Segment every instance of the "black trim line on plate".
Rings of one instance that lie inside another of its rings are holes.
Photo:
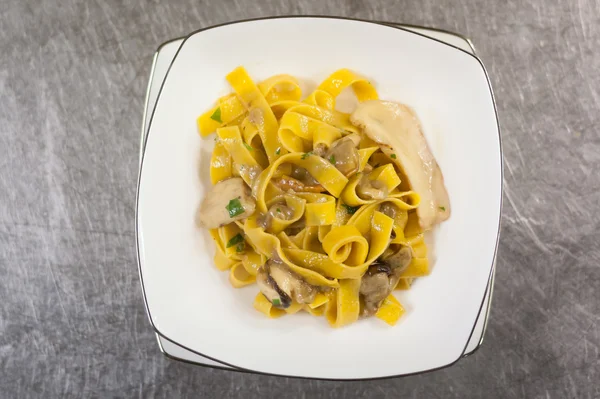
[[[149,137],[149,133],[157,106],[160,100],[163,88],[171,68],[185,42],[192,36],[203,31],[234,24],[256,21],[276,19],[305,19],[314,18],[346,20],[374,24],[400,30],[432,40],[455,49],[475,59],[480,65],[485,75],[492,100],[498,133],[501,169],[500,197],[500,205],[498,223],[498,230],[492,263],[496,259],[499,241],[501,224],[501,217],[503,205],[503,187],[504,165],[501,134],[495,98],[487,70],[481,60],[475,55],[455,46],[431,37],[387,23],[377,22],[353,18],[315,15],[308,15],[304,16],[285,16],[265,17],[229,22],[199,29],[190,33],[181,44],[170,64],[160,88],[156,103],[148,124],[148,134],[143,147],[136,193],[136,200],[135,223],[136,249],[138,261],[138,270],[147,314],[155,333],[175,344],[191,352],[222,364],[244,371],[259,374],[295,378],[340,381],[364,381],[385,379],[422,374],[450,367],[460,360],[465,353],[470,340],[473,334],[484,304],[486,294],[489,288],[489,283],[495,271],[494,262],[491,266],[486,289],[482,298],[480,307],[462,353],[457,359],[443,366],[411,373],[379,377],[350,379],[336,378],[326,378],[282,375],[247,369],[216,359],[180,344],[162,334],[155,325],[150,312],[146,296],[140,259],[139,236],[139,193],[146,147]],[[212,367],[209,365],[202,365],[206,367]],[[479,347],[470,353],[474,353]]]

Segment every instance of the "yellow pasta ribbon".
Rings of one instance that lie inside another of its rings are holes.
[[[228,74],[226,78],[233,88],[239,97],[241,101],[248,110],[251,121],[257,127],[267,156],[270,163],[277,159],[282,150],[280,148],[277,136],[278,124],[277,120],[265,98],[243,67],[238,67]]]
[[[253,304],[254,308],[265,315],[270,318],[278,318],[286,314],[284,310],[274,307],[271,302],[266,299],[263,294],[259,292],[256,296]]]
[[[384,301],[374,316],[384,321],[391,326],[394,326],[403,314],[404,314],[405,310],[400,303],[394,296],[390,294]]]
[[[217,129],[217,134],[220,140],[219,142],[225,147],[232,158],[234,163],[238,165],[240,175],[249,186],[251,186],[255,177],[262,171],[262,167],[258,163],[251,153],[252,152],[257,152],[257,149],[255,149],[242,140],[240,129],[236,126]]]
[[[375,212],[372,218],[372,227],[370,231],[371,241],[367,254],[363,247],[364,239],[361,234],[354,226],[347,230],[344,226],[332,228],[331,232],[326,236],[323,245],[324,250],[330,249],[328,255],[302,249],[282,249],[286,256],[293,263],[301,266],[307,270],[315,271],[321,275],[337,279],[358,279],[365,273],[368,267],[388,248],[394,220],[380,212]],[[340,246],[335,245],[335,241],[345,231],[351,235],[351,239],[344,242],[345,248],[339,250]],[[336,257],[340,258],[347,255],[353,264],[348,264],[335,261]],[[361,242],[352,254],[352,245],[356,245],[355,242]],[[337,230],[341,228],[345,230]]]
[[[378,99],[378,95],[377,92],[371,83],[365,78],[347,69],[340,69],[335,72],[326,79],[318,86],[317,90],[322,90],[330,93],[333,97],[337,97],[345,87],[351,86],[359,102]]]
[[[356,279],[340,280],[340,286],[334,295],[332,295],[327,305],[326,312],[325,310],[326,317],[331,326],[338,328],[352,323],[358,320],[360,308],[359,292],[360,284],[360,280]]]
[[[258,84],[258,88],[269,104],[279,101],[299,101],[302,94],[300,87],[296,78],[290,75],[282,74],[270,77]]]
[[[232,176],[232,162],[231,157],[225,146],[221,143],[217,142],[214,149],[211,157],[210,166],[210,173],[211,183],[215,184]]]
[[[229,280],[232,286],[236,288],[239,288],[255,283],[256,279],[253,275],[249,274],[245,268],[242,264],[242,262],[238,262],[231,267],[229,276]]]
[[[256,216],[251,216],[246,222],[244,226],[244,230],[248,239],[254,243],[259,253],[263,254],[268,258],[278,258],[287,265],[290,269],[301,277],[310,284],[335,288],[338,284],[337,280],[332,280],[325,277],[321,274],[297,265],[288,259],[284,251],[278,238],[271,234],[266,233],[261,227],[257,225]]]
[[[270,181],[278,167],[284,163],[290,163],[304,168],[328,191],[335,196],[339,196],[348,180],[344,175],[340,172],[328,161],[320,157],[311,154],[291,153],[279,158],[260,174],[253,188],[253,193],[257,200],[258,209],[262,212],[267,212],[267,206],[265,200],[265,192]]]
[[[226,125],[234,121],[245,113],[246,109],[234,93],[221,98],[216,106],[200,116],[197,120],[198,130],[203,137],[213,133],[218,128]]]

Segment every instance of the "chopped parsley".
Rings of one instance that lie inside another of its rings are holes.
[[[239,198],[234,198],[236,199],[231,199],[226,207],[228,211],[230,218],[232,218],[244,213],[245,210],[240,201]]]
[[[346,210],[347,213],[351,215],[352,215],[359,209],[358,205],[357,207],[353,207],[346,204],[342,204],[342,205]]]
[[[446,211],[446,208],[443,206],[439,206],[439,209],[443,211]]]
[[[281,213],[281,209],[279,208],[277,208],[276,211],[280,213]]]
[[[331,155],[329,158],[330,163],[335,165],[336,160],[334,155]]]
[[[310,152],[304,153],[301,157],[302,160],[304,160],[310,156],[314,154],[313,153],[311,150]]]
[[[393,159],[396,159],[397,158],[396,154],[391,154],[391,156],[389,156]]]
[[[226,247],[229,248],[233,246],[237,245],[244,242],[244,237],[239,233],[234,236],[227,242]]]
[[[212,119],[219,123],[223,123],[221,117],[221,110],[219,106],[213,113],[210,117]]]
[[[244,142],[245,143],[243,143],[246,148],[250,151],[253,151],[254,149],[253,147],[248,144]]]
[[[277,298],[276,298],[272,300],[272,304],[275,306],[280,306],[281,304],[280,300]]]
[[[279,146],[275,152],[276,155],[279,155],[281,151],[281,149]]]

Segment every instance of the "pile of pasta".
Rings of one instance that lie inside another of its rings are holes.
[[[251,189],[257,203],[254,215],[209,231],[216,243],[215,265],[220,270],[229,270],[229,279],[233,287],[243,287],[254,283],[258,270],[269,258],[277,258],[308,283],[321,288],[311,304],[293,304],[286,309],[275,308],[260,292],[256,295],[254,307],[269,317],[274,318],[303,311],[315,316],[325,316],[331,326],[341,327],[359,319],[360,306],[359,291],[361,278],[372,263],[388,251],[394,251],[401,246],[411,247],[413,255],[410,265],[404,270],[395,289],[404,290],[409,289],[414,279],[429,274],[427,250],[415,210],[419,204],[419,196],[403,181],[401,172],[376,144],[363,134],[358,149],[360,160],[358,172],[352,176],[345,176],[328,160],[313,154],[313,149],[320,144],[328,145],[346,135],[359,132],[350,122],[349,115],[335,110],[336,97],[349,86],[360,102],[379,98],[376,90],[368,80],[346,69],[337,70],[304,99],[297,79],[289,75],[276,75],[256,84],[243,67],[238,67],[226,76],[234,92],[219,99],[216,106],[199,117],[197,123],[202,137],[216,132],[215,145],[211,160],[210,176],[213,184],[238,175]],[[305,168],[324,189],[321,193],[282,191],[272,180],[289,174],[292,167]],[[372,171],[369,176],[385,184],[390,195],[381,200],[363,200],[356,192],[356,187],[367,164]],[[394,295],[388,295],[375,315],[391,325],[395,324],[405,311]],[[284,201],[294,212],[289,220],[275,218],[267,229],[262,227],[259,219],[273,203]],[[399,210],[393,219],[378,210],[383,203],[391,203]],[[296,225],[303,220],[301,231],[290,234],[289,226]]]

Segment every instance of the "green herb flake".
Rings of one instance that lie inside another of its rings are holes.
[[[280,146],[275,152],[276,155],[280,155],[281,150]]]
[[[391,154],[391,158],[394,159],[398,158],[397,157],[396,154]]]
[[[234,236],[227,242],[226,247],[229,248],[244,242],[244,237],[239,233]]]
[[[346,204],[342,204],[342,205],[346,210],[347,213],[351,215],[352,215],[357,211],[359,207],[353,207]]]
[[[226,207],[227,210],[229,214],[230,218],[233,218],[243,213],[244,213],[245,210],[238,198],[234,198],[236,199],[231,199]]]
[[[331,155],[329,158],[330,163],[335,165],[336,160],[334,155]]]
[[[219,123],[223,123],[221,117],[221,110],[219,106],[213,113],[210,117],[212,119]]]
[[[446,208],[443,206],[439,206],[439,209],[443,211],[446,211]]]
[[[272,302],[273,306],[280,306],[281,304],[280,300],[277,298],[273,299]]]
[[[281,212],[280,208],[277,208],[276,211],[280,213]]]
[[[253,151],[254,149],[253,147],[248,144],[244,142],[245,143],[243,143],[246,148],[250,151]]]
[[[314,154],[313,153],[311,150],[310,152],[304,153],[301,157],[302,160],[304,160],[310,156]]]

